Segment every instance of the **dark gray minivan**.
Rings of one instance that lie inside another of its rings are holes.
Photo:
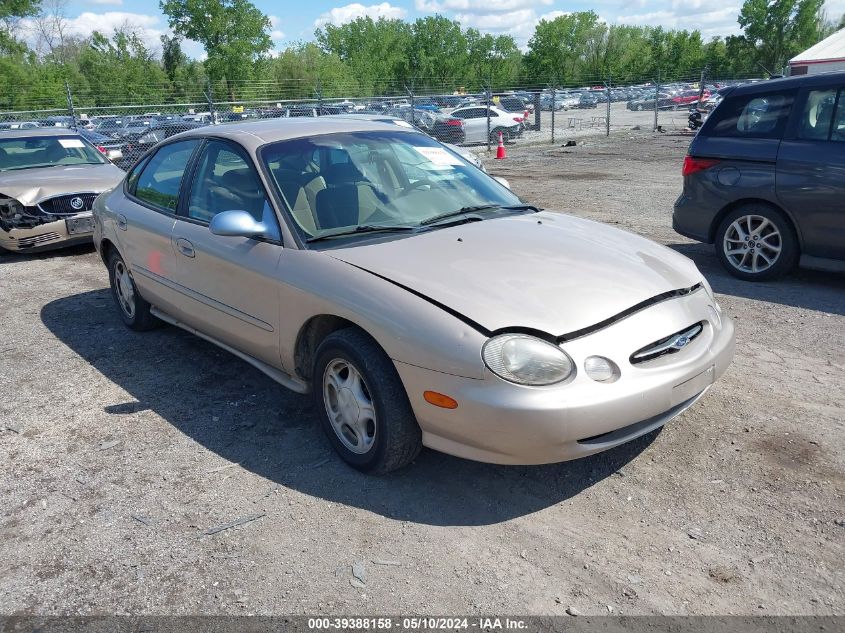
[[[730,273],[745,280],[771,279],[787,273],[799,264],[809,268],[845,271],[845,71],[773,80],[736,87],[723,92],[724,100],[716,107],[692,142],[683,165],[684,187],[674,206],[673,227],[677,233],[707,243],[714,243],[717,256]]]

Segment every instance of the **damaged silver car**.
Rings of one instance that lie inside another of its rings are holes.
[[[93,221],[91,210],[94,200],[100,193],[117,185],[123,178],[124,172],[109,162],[105,156],[75,131],[52,128],[9,131],[0,134],[0,250],[35,252],[92,241]]]

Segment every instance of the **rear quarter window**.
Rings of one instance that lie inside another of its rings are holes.
[[[712,114],[704,132],[706,136],[737,138],[763,138],[778,139],[782,137],[795,95],[795,91],[766,94],[743,95],[726,98]]]

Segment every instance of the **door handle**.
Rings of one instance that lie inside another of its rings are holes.
[[[125,216],[121,214],[119,214],[116,219],[117,227],[121,230],[126,231],[127,229],[127,221]]]
[[[179,238],[175,242],[178,250],[184,255],[191,258],[195,257],[195,252],[192,244],[187,240],[183,238]]]

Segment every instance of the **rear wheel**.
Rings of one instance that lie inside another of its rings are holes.
[[[123,259],[116,251],[112,251],[108,260],[109,277],[112,296],[117,306],[123,322],[131,329],[138,331],[143,331],[155,328],[162,322],[150,313],[151,305],[140,296],[129,271]]]
[[[422,447],[421,433],[403,385],[390,358],[367,334],[355,327],[330,334],[318,347],[312,383],[315,399],[323,429],[335,449],[344,461],[361,472],[384,473],[406,466],[418,455]]]
[[[717,230],[715,245],[717,255],[725,268],[733,275],[741,279],[752,281],[772,279],[780,277],[794,269],[799,255],[798,243],[790,222],[777,209],[761,203],[744,205],[726,216]]]

